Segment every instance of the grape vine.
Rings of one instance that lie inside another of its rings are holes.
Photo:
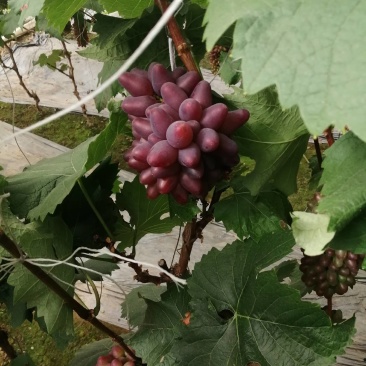
[[[48,32],[65,46],[64,31],[72,17],[83,26],[75,31],[84,37],[79,55],[104,63],[98,76],[101,86],[84,98],[79,97],[70,58],[70,76],[79,102],[14,136],[44,125],[94,98],[98,110],[109,108],[110,120],[103,132],[62,155],[42,161],[13,176],[0,176],[0,300],[20,322],[30,316],[64,349],[74,335],[73,311],[110,337],[82,347],[69,366],[242,365],[333,365],[339,356],[354,361],[346,348],[353,342],[357,348],[361,319],[347,312],[347,300],[338,308],[338,300],[358,288],[366,250],[366,170],[366,129],[362,121],[366,111],[362,97],[366,88],[363,52],[366,5],[360,2],[323,1],[276,1],[272,3],[233,0],[229,5],[217,0],[89,1],[85,4],[71,0],[44,0],[25,4],[13,1],[0,17],[0,46],[8,49],[16,28],[29,17],[36,17],[38,30]],[[94,282],[110,276],[122,266],[129,267],[131,279],[141,283],[124,297],[120,316],[129,320],[129,334],[121,337],[98,319],[104,299]],[[140,259],[146,234],[165,235],[180,226],[177,248],[160,255],[159,239],[155,239],[156,254],[163,257],[155,264]],[[235,242],[213,249],[192,264],[200,240],[211,246],[209,233],[213,222],[235,234]],[[119,182],[118,167],[109,156],[116,140],[128,136],[133,144],[122,154],[129,168],[138,175],[130,182]],[[295,192],[299,168],[303,169],[306,160],[313,174],[306,188],[307,202],[289,204]],[[31,364],[32,353],[17,355],[5,332],[0,334],[0,346],[14,362]],[[78,280],[91,287],[96,305],[91,309],[74,298]],[[230,94],[223,95],[213,87],[219,76],[230,88]],[[174,42],[177,58],[171,63],[167,38]],[[322,151],[317,135],[326,135],[328,146]],[[313,302],[302,300],[304,295],[314,291],[318,299]],[[93,25],[93,35],[87,33],[85,14]],[[331,132],[335,128],[345,134],[335,141]],[[27,94],[40,104],[30,85]],[[0,63],[20,75],[18,67]],[[214,75],[200,68],[210,64]],[[315,149],[308,143],[311,136]],[[289,254],[298,260],[287,260]]]

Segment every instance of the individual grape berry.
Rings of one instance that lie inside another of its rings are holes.
[[[343,295],[348,291],[348,287],[353,287],[355,283],[355,278],[362,263],[364,255],[359,255],[342,250],[335,250],[328,247],[322,255],[310,257],[305,255],[301,260],[300,269],[303,274],[301,278],[310,291],[314,290],[318,296],[323,296],[329,299],[335,294]]]
[[[193,139],[193,132],[189,124],[183,121],[176,121],[169,126],[166,132],[166,138],[169,144],[173,147],[179,149],[183,149],[189,146]]]
[[[99,356],[97,360],[96,366],[110,366],[110,364],[114,358],[114,356],[110,354],[111,355],[107,355]]]
[[[135,69],[120,76],[120,82],[131,95],[122,102],[121,107],[127,113],[132,125],[132,133],[135,139],[123,156],[129,167],[140,173],[139,179],[142,184],[146,185],[148,198],[153,199],[162,194],[170,193],[175,200],[182,204],[186,203],[190,195],[202,199],[215,184],[226,176],[239,161],[238,146],[229,136],[249,119],[249,112],[245,110],[231,111],[222,103],[212,104],[211,86],[208,82],[200,79],[200,74],[195,71],[186,72],[182,67],[170,72],[162,64],[152,63],[147,71]],[[330,269],[338,268],[339,260],[335,259]],[[352,269],[343,275],[349,283],[348,276],[352,275]],[[323,271],[324,280],[327,277]],[[310,283],[313,279],[309,278]]]

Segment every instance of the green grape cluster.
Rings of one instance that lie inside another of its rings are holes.
[[[304,255],[301,260],[300,269],[303,274],[301,279],[310,291],[315,291],[318,296],[323,296],[328,299],[330,298],[335,294],[343,295],[347,292],[349,287],[353,287],[355,283],[355,277],[362,264],[365,255],[355,254],[349,251],[341,250],[336,250],[329,248],[323,254],[316,256],[310,256]]]

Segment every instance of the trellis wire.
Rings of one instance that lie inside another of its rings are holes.
[[[162,30],[169,20],[182,5],[183,0],[174,0],[167,9],[156,24],[143,40],[139,46],[120,68],[109,78],[95,90],[71,106],[60,111],[34,124],[0,140],[1,144],[17,136],[33,131],[33,130],[46,125],[59,118],[73,111],[94,98],[103,91],[115,81],[116,81],[121,74],[127,71],[150,44],[158,34]]]

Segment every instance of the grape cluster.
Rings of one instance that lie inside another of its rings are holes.
[[[322,255],[314,256],[310,256],[304,255],[301,260],[300,269],[303,273],[301,279],[308,288],[310,290],[314,290],[318,296],[323,296],[330,299],[334,294],[344,295],[348,290],[348,286],[352,288],[355,283],[355,278],[362,263],[365,255],[358,255],[349,251],[341,250],[335,250],[328,248]]]
[[[185,204],[190,194],[199,198],[204,198],[212,187],[239,162],[238,148],[235,142],[230,138],[231,134],[249,119],[249,112],[245,109],[230,111],[224,103],[212,104],[212,96],[210,84],[202,79],[197,71],[187,71],[180,67],[171,72],[161,64],[153,63],[148,70],[134,69],[121,75],[119,79],[120,84],[132,95],[123,100],[121,107],[128,115],[132,123],[132,131],[134,138],[131,148],[126,151],[124,158],[130,167],[139,172],[139,179],[142,184],[147,185],[147,197],[153,199],[162,194],[170,193],[178,203]]]
[[[209,53],[209,60],[211,67],[211,71],[216,74],[219,70],[220,66],[220,58],[221,52],[228,52],[228,48],[224,46],[216,45],[215,45],[211,51]]]
[[[100,356],[97,361],[96,366],[134,366],[135,364],[134,360],[131,359],[128,354],[126,354],[121,346],[117,345],[116,345],[111,348],[111,350],[109,354]]]

